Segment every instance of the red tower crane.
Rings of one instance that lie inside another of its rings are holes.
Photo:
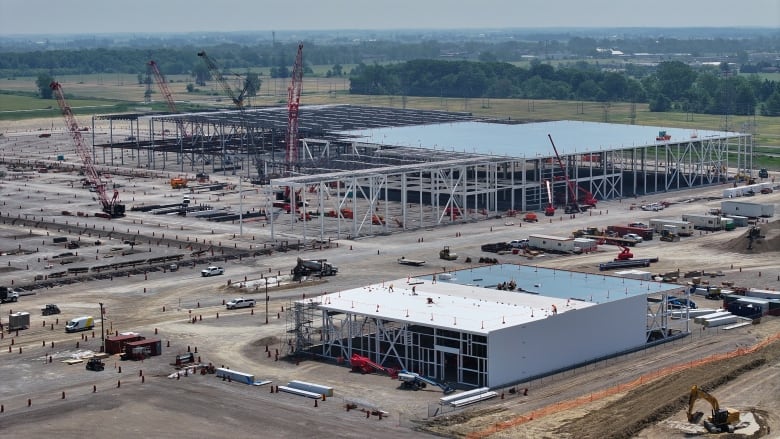
[[[302,62],[302,54],[303,44],[299,43],[296,57],[292,72],[290,85],[288,88],[288,125],[286,143],[286,152],[285,161],[288,171],[290,172],[298,159],[298,145],[299,107],[302,88],[303,69]]]
[[[90,184],[95,190],[99,197],[104,213],[111,218],[123,217],[125,213],[125,205],[118,203],[119,192],[115,189],[111,200],[106,194],[106,185],[101,179],[93,163],[90,151],[84,143],[78,124],[70,106],[66,102],[61,85],[57,82],[51,82],[50,87],[54,93],[65,120],[67,128],[74,142],[76,150],[81,158],[83,164],[84,172]]]
[[[167,83],[164,77],[160,71],[157,64],[154,60],[150,60],[148,63],[153,73],[158,86],[166,101],[169,111],[173,113],[178,113],[173,97],[167,85]],[[181,120],[177,120],[176,124],[181,137],[187,137],[187,135],[183,124]]]
[[[563,172],[563,175],[567,185],[571,198],[570,204],[566,206],[565,213],[578,213],[582,211],[579,205],[577,190],[578,190],[584,193],[582,203],[588,207],[595,207],[597,201],[590,192],[574,184],[568,177],[568,172],[561,159],[552,138],[550,134],[547,135],[551,143],[558,163]]]

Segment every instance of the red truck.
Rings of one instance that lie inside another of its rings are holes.
[[[634,233],[642,237],[643,241],[648,241],[653,239],[653,229],[648,227],[622,226],[615,225],[611,225],[607,227],[607,232],[612,232],[618,235],[618,237],[622,237],[627,234]]]

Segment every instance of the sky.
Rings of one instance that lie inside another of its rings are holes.
[[[0,35],[29,34],[76,34],[240,31],[372,29],[425,29],[583,27],[771,27],[780,29],[780,0],[459,0],[158,0],[0,0]]]

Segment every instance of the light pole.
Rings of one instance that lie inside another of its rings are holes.
[[[268,291],[268,277],[266,277],[265,280],[265,324],[268,324],[268,306],[269,302]]]
[[[105,340],[104,319],[104,309],[103,304],[101,301],[99,304],[100,308],[101,328],[101,353],[105,353]]]

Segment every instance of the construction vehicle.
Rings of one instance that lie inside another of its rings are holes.
[[[528,212],[524,215],[523,220],[523,221],[528,222],[538,222],[538,217],[536,213],[532,212]]]
[[[622,250],[614,260],[615,261],[623,261],[633,259],[634,255],[631,252],[629,248],[624,246],[619,246]]]
[[[665,131],[659,131],[658,137],[657,135],[656,137],[656,141],[667,141],[671,139],[671,135],[669,134]]]
[[[712,408],[712,414],[703,424],[709,433],[733,433],[735,429],[735,425],[740,422],[740,412],[732,409],[721,409],[717,399],[710,394],[694,385],[691,389],[689,399],[687,414],[688,421],[692,423],[698,423],[699,419],[703,416],[703,412],[693,412],[695,402],[699,399],[704,399],[709,402]]]
[[[0,286],[0,303],[17,302],[19,298],[18,292],[3,286]]]
[[[661,230],[660,237],[660,241],[669,242],[676,242],[680,241],[680,237],[674,230],[667,228]],[[675,226],[671,226],[669,227],[673,227]]]
[[[168,88],[166,80],[160,71],[157,64],[154,60],[150,60],[147,64],[152,71],[159,88],[165,99],[168,108],[171,113],[178,113],[172,94]],[[187,137],[183,122],[179,119],[176,120],[177,129],[182,138]]]
[[[554,150],[555,156],[560,167],[563,172],[563,177],[566,183],[571,199],[569,203],[565,207],[565,213],[570,214],[583,212],[596,206],[597,202],[593,194],[578,185],[576,185],[569,179],[567,169],[564,165],[550,134],[548,134],[548,137]],[[578,199],[578,191],[583,193],[582,199]]]
[[[86,364],[86,370],[95,371],[103,371],[105,368],[105,363],[99,358],[93,357],[89,359],[88,360]]]
[[[181,176],[179,176],[170,179],[170,184],[172,189],[179,189],[186,188],[188,182],[186,178]]]
[[[350,363],[352,371],[364,374],[370,373],[374,371],[379,371],[385,373],[392,378],[396,378],[399,372],[398,369],[382,366],[370,360],[369,358],[353,353],[350,359]]]
[[[302,89],[302,79],[303,75],[302,54],[303,44],[299,42],[295,62],[291,74],[291,82],[288,88],[288,123],[286,139],[286,145],[285,162],[288,172],[292,171],[298,160],[298,138],[299,116],[299,108]]]
[[[545,216],[554,216],[555,214],[555,208],[553,204],[552,193],[552,191],[551,186],[549,181],[545,180],[545,183],[548,196],[548,204],[545,208],[544,210]]]
[[[70,106],[66,102],[61,85],[57,82],[51,82],[50,87],[54,93],[74,143],[77,152],[81,158],[85,175],[90,183],[91,187],[94,187],[102,205],[103,212],[95,216],[110,218],[117,218],[125,216],[125,205],[118,202],[119,192],[114,190],[113,196],[110,200],[106,193],[106,184],[102,181],[100,176],[93,163],[91,150],[84,143],[78,124]]]
[[[41,310],[42,315],[44,316],[60,314],[62,312],[56,304],[46,304]]]
[[[322,277],[325,276],[334,276],[338,273],[338,268],[328,263],[326,259],[320,259],[306,260],[299,258],[297,260],[297,264],[291,271],[294,280],[297,281],[305,277],[316,276]]]
[[[458,256],[457,253],[453,252],[450,250],[449,246],[444,246],[444,247],[439,253],[439,255],[440,259],[454,261],[452,260],[457,260]]]
[[[758,172],[758,177],[764,179],[762,178],[767,178],[769,177],[768,170],[765,168],[761,168]]]
[[[403,370],[398,374],[398,378],[404,388],[416,390],[423,389],[428,385],[434,385],[440,387],[445,395],[453,392],[456,390],[446,383],[440,382],[432,378],[423,376],[413,372]]]

